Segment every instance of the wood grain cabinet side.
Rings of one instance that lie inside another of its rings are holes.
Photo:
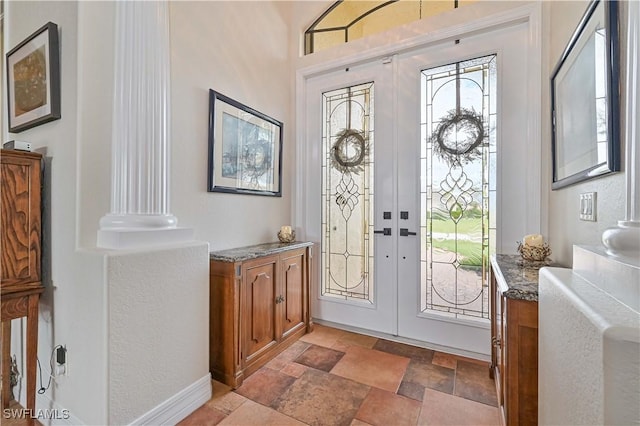
[[[0,240],[1,247],[0,252],[2,259],[0,277],[0,284],[3,294],[14,291],[22,291],[32,288],[38,288],[41,284],[41,155],[36,153],[6,150],[2,150],[0,154],[0,193],[2,197],[0,205],[0,223],[1,227]]]
[[[241,385],[242,381],[310,330],[309,293],[312,262],[312,246],[283,251],[279,253],[238,262],[211,260],[210,265],[210,368],[213,378],[235,388]]]
[[[11,399],[10,367],[11,319],[27,317],[26,350],[26,409],[35,410],[36,371],[38,335],[38,311],[40,294],[44,291],[41,280],[41,186],[42,156],[37,153],[7,150],[1,150],[0,155],[0,254],[1,261],[0,274],[0,307],[2,326],[2,408],[8,407]],[[28,418],[26,424],[33,424],[33,418]]]
[[[495,382],[502,423],[506,425],[536,425],[538,416],[538,301],[513,299],[505,296],[506,286],[496,278],[496,274],[492,268],[490,281],[491,299],[492,360],[491,373]]]

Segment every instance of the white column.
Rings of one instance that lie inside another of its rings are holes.
[[[640,260],[640,146],[640,107],[639,103],[640,93],[640,2],[636,1],[623,2],[627,7],[628,14],[627,39],[626,115],[626,138],[625,145],[626,151],[625,162],[626,184],[626,206],[625,219],[619,221],[617,227],[607,229],[603,234],[602,239],[609,254],[627,256]]]
[[[106,248],[130,248],[192,240],[192,229],[177,228],[177,219],[169,211],[170,118],[170,52],[168,3],[164,1],[118,1],[116,5],[114,95],[112,151],[111,211],[100,220],[97,245]]]
[[[626,168],[627,205],[625,221],[621,224],[630,222],[640,227],[640,148],[638,144],[640,140],[640,107],[639,103],[640,93],[640,4],[636,1],[631,1],[627,3],[629,17],[628,22],[627,72],[626,127]]]

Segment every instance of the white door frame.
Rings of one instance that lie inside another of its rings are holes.
[[[321,163],[316,150],[310,149],[306,129],[306,80],[314,76],[359,63],[392,56],[398,53],[416,50],[432,45],[505,26],[527,22],[529,44],[525,46],[530,63],[527,74],[524,78],[528,95],[526,99],[527,128],[522,140],[526,145],[526,155],[527,161],[523,173],[525,185],[522,189],[526,196],[525,216],[522,220],[524,228],[531,232],[546,234],[547,225],[543,213],[547,206],[547,200],[542,198],[542,183],[547,181],[541,170],[542,139],[541,107],[542,99],[541,84],[542,74],[541,35],[541,4],[528,4],[470,22],[445,28],[409,38],[397,43],[366,50],[337,59],[299,69],[296,74],[296,164],[294,190],[293,222],[296,227],[296,232],[301,238],[313,241],[320,241],[321,236],[310,230],[316,229],[319,218],[319,212],[310,209],[310,200],[320,196],[312,191],[317,187],[320,177],[307,174],[312,165]],[[512,252],[517,238],[507,232],[498,235],[496,252]],[[502,179],[498,170],[497,189],[499,194],[502,186]],[[498,197],[497,211],[503,211],[502,197]]]

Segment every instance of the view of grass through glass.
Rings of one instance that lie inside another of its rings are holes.
[[[495,245],[495,212],[496,116],[496,54],[422,71],[421,174],[421,308],[423,312],[432,312],[455,318],[488,319],[488,291],[487,275],[489,255]]]

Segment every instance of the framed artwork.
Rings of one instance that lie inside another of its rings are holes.
[[[620,143],[619,46],[618,21],[618,1],[593,0],[590,4],[552,74],[551,80],[553,181],[552,189],[558,189],[609,173],[619,171],[621,160]]]
[[[60,103],[60,67],[58,29],[56,24],[50,21],[6,54],[7,73],[9,128],[9,132],[17,133],[44,123],[61,118]]]
[[[210,89],[209,126],[208,191],[272,196],[281,197],[281,184],[283,123],[238,102],[215,91]]]

